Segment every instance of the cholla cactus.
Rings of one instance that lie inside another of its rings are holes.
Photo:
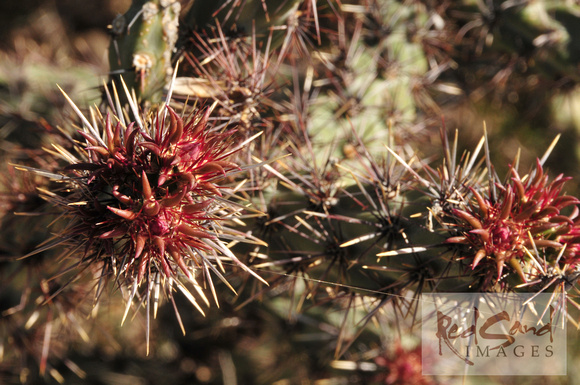
[[[55,145],[55,154],[68,163],[59,174],[23,167],[58,182],[54,191],[44,191],[41,195],[54,206],[60,208],[64,217],[70,219],[54,241],[33,252],[29,256],[56,245],[66,245],[75,251],[82,250],[78,260],[72,259],[70,268],[92,271],[101,270],[95,299],[98,299],[107,282],[114,280],[122,290],[128,289],[125,317],[140,287],[144,292],[140,297],[146,301],[148,318],[151,303],[156,315],[161,291],[172,301],[175,287],[183,292],[203,315],[203,311],[185,285],[191,284],[205,302],[210,305],[197,280],[200,275],[211,290],[217,304],[218,300],[209,271],[223,281],[227,281],[216,265],[223,270],[221,259],[226,258],[261,280],[259,276],[245,266],[229,249],[224,240],[260,243],[256,238],[227,227],[227,221],[239,220],[243,216],[244,206],[229,200],[236,190],[220,185],[219,181],[240,170],[238,166],[228,160],[237,150],[231,145],[232,132],[214,132],[208,123],[209,110],[193,112],[185,121],[168,106],[147,116],[138,115],[135,122],[125,123],[122,109],[112,116],[117,122],[113,125],[110,112],[93,125],[81,115],[86,127],[78,133],[85,139],[85,145],[76,144],[76,153]],[[130,101],[133,111],[139,110],[135,100]]]
[[[525,175],[516,156],[505,179],[498,178],[487,133],[472,153],[458,154],[459,134],[451,143],[444,128],[440,130],[443,147],[440,166],[433,159],[434,149],[423,151],[432,134],[430,130],[447,99],[463,95],[462,85],[454,81],[454,70],[469,37],[498,35],[486,18],[462,25],[456,9],[477,13],[473,2],[385,1],[228,0],[184,2],[155,0],[132,2],[131,8],[111,24],[110,82],[103,91],[104,103],[84,113],[67,97],[82,127],[77,129],[69,117],[39,165],[34,159],[12,160],[18,169],[27,171],[47,205],[26,207],[36,215],[56,214],[47,240],[35,249],[20,251],[27,258],[2,257],[0,277],[17,276],[0,284],[9,304],[1,307],[0,327],[20,338],[21,346],[12,357],[30,357],[38,362],[42,376],[48,371],[60,380],[48,353],[66,356],[65,344],[50,344],[57,328],[72,339],[85,336],[80,314],[94,316],[107,303],[118,313],[115,323],[145,314],[147,354],[152,334],[172,365],[195,372],[196,382],[211,381],[219,365],[226,383],[237,354],[253,378],[268,384],[277,381],[343,381],[327,368],[357,370],[356,380],[377,383],[433,383],[420,375],[421,363],[414,349],[386,348],[398,332],[411,335],[421,293],[450,290],[571,292],[580,274],[577,262],[580,230],[579,200],[564,190],[570,177],[547,177],[547,154]],[[556,34],[535,34],[538,51],[562,53],[543,63],[552,69],[567,57]],[[186,337],[172,335],[173,324],[155,334],[151,315],[165,322],[164,309],[174,309],[181,331],[198,329]],[[525,22],[519,33],[539,23],[509,4],[499,9]],[[19,306],[9,296],[26,282],[38,282],[23,292]],[[201,355],[189,347],[207,337],[213,342]],[[484,37],[475,52],[483,55],[494,45]],[[42,335],[42,353],[25,347]],[[0,206],[9,210],[18,199],[10,196]],[[184,311],[184,298],[200,312]],[[574,82],[570,65],[559,68]],[[122,306],[116,309],[115,292],[123,296]],[[15,339],[0,338],[3,345],[15,345]],[[283,329],[284,339],[271,336]]]
[[[405,349],[398,341],[392,352],[385,352],[383,355],[376,357],[374,361],[382,373],[378,374],[375,379],[378,383],[389,384],[406,384],[410,382],[419,385],[428,385],[434,383],[432,379],[422,374],[422,368],[420,347],[412,349]]]
[[[484,199],[477,190],[471,189],[475,203],[467,205],[465,210],[453,209],[450,216],[459,224],[453,229],[464,235],[447,239],[448,243],[467,244],[476,250],[471,266],[474,270],[481,264],[485,265],[489,261],[497,267],[496,283],[503,277],[503,269],[506,264],[510,265],[523,281],[527,281],[522,265],[529,250],[542,250],[548,263],[554,263],[557,257],[562,264],[570,263],[574,264],[576,251],[575,238],[569,235],[576,233],[573,223],[575,216],[570,217],[562,214],[564,207],[580,203],[578,199],[572,196],[561,196],[562,185],[569,179],[560,175],[549,184],[538,159],[537,167],[522,180],[513,168],[511,182],[504,185],[490,185]],[[560,248],[564,247],[565,239],[569,242],[562,258],[558,258]],[[490,274],[484,286],[489,285]],[[500,196],[493,196],[497,189]]]
[[[119,79],[122,78],[129,87],[138,93],[138,99],[143,102],[159,102],[164,87],[172,73],[172,54],[178,38],[178,20],[181,7],[179,2],[175,0],[140,0],[134,2],[126,14],[118,16],[113,22],[111,26],[112,39],[109,54],[110,70],[120,89]]]

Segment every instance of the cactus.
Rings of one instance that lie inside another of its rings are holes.
[[[4,168],[0,205],[3,234],[13,234],[0,250],[0,373],[9,372],[21,382],[66,381],[73,375],[113,383],[111,365],[93,359],[103,353],[116,363],[128,359],[147,374],[125,374],[127,382],[146,375],[154,382],[259,383],[290,382],[437,383],[439,379],[422,376],[417,326],[420,295],[425,292],[549,292],[566,294],[572,322],[578,322],[573,295],[578,277],[578,204],[572,178],[549,171],[556,139],[534,163],[519,153],[508,162],[497,161],[490,129],[468,152],[463,133],[451,137],[444,127],[435,132],[441,114],[470,98],[473,103],[502,105],[528,89],[540,94],[537,84],[577,83],[576,5],[554,5],[541,1],[527,3],[400,1],[227,0],[182,2],[134,0],[125,14],[112,21],[109,55],[110,72],[100,105],[88,106],[62,92],[69,114],[60,120],[47,113],[37,143],[13,130],[0,154],[12,168]],[[5,97],[0,118],[17,115],[17,104]],[[110,341],[88,336],[94,324],[111,334]],[[496,87],[489,96],[485,84],[490,69],[502,70],[492,78]],[[523,63],[528,67],[521,75],[514,70]],[[10,76],[1,76],[0,83],[10,85]],[[180,368],[169,374],[165,366]]]
[[[117,89],[122,90],[119,80],[122,78],[128,88],[136,92],[139,100],[145,103],[155,103],[159,102],[165,85],[172,74],[172,56],[178,36],[180,2],[170,0],[156,1],[135,1],[124,15],[119,15],[113,22],[111,26],[112,41],[109,51],[109,61],[112,78],[117,84]]]

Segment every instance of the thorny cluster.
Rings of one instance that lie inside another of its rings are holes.
[[[50,357],[66,356],[64,344],[54,343],[56,335],[89,340],[79,315],[96,317],[102,303],[115,307],[118,293],[123,299],[118,322],[145,314],[147,354],[156,315],[166,301],[170,303],[182,331],[186,334],[189,317],[176,293],[181,293],[203,315],[212,302],[230,304],[232,294],[241,293],[239,311],[259,299],[280,300],[296,320],[317,308],[337,310],[335,323],[310,321],[332,337],[322,350],[334,356],[333,367],[347,370],[359,355],[352,352],[355,340],[375,341],[383,323],[392,331],[398,319],[415,319],[420,293],[451,290],[571,293],[579,276],[580,200],[565,191],[566,176],[549,177],[545,165],[555,142],[527,173],[516,156],[505,179],[495,173],[486,132],[474,151],[458,154],[458,134],[450,144],[446,130],[441,128],[442,158],[439,166],[413,149],[412,137],[428,138],[430,113],[438,109],[433,95],[456,96],[459,89],[436,79],[454,65],[441,18],[449,9],[426,2],[386,3],[368,0],[356,4],[286,0],[273,12],[271,1],[241,3],[226,1],[210,15],[219,22],[205,24],[204,8],[194,15],[175,52],[176,68],[163,90],[128,91],[123,78],[139,84],[149,73],[128,68],[103,89],[105,103],[84,113],[65,95],[77,118],[68,120],[45,154],[14,165],[24,182],[12,181],[13,190],[1,203],[2,210],[23,212],[43,218],[52,235],[39,244],[3,257],[2,279],[25,272],[27,285],[5,279],[0,287],[15,290],[24,288],[17,304],[2,298],[0,363],[11,346],[21,360],[37,361],[42,375],[47,372],[60,381],[62,376],[50,363]],[[364,356],[373,381],[390,384],[431,380],[421,376],[417,350],[390,349],[384,344]],[[245,19],[243,7],[261,6],[255,19]],[[166,94],[165,102],[146,100],[162,91]],[[83,371],[66,359],[65,364],[82,377]],[[130,23],[137,30],[141,14],[137,11]],[[461,39],[469,35],[470,29],[462,28]],[[116,50],[125,45],[114,39]],[[122,39],[124,29],[112,38]]]

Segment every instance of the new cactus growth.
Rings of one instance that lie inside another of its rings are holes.
[[[128,10],[110,23],[109,79],[101,90],[102,102],[90,107],[68,92],[62,93],[68,115],[57,122],[49,116],[41,121],[39,141],[30,143],[25,131],[3,135],[0,201],[3,235],[12,234],[0,251],[0,373],[12,373],[22,384],[49,377],[64,383],[71,373],[90,378],[95,369],[82,364],[105,352],[112,363],[124,356],[138,356],[140,367],[150,366],[152,382],[251,383],[313,383],[432,384],[439,379],[422,376],[417,333],[421,294],[446,292],[561,293],[568,299],[568,310],[559,309],[574,323],[578,324],[576,293],[579,270],[580,216],[575,181],[549,162],[563,143],[543,143],[544,156],[522,151],[504,162],[486,125],[479,141],[460,128],[451,136],[439,119],[469,106],[512,106],[501,113],[494,110],[492,126],[505,114],[524,111],[520,98],[548,101],[543,85],[577,85],[576,4],[553,6],[545,2],[459,2],[352,0],[223,0],[213,1],[133,0]],[[92,337],[94,325],[106,330],[111,339]],[[0,107],[0,123],[19,110]],[[7,76],[0,76],[0,94],[11,87]],[[180,368],[169,374],[165,366]]]

